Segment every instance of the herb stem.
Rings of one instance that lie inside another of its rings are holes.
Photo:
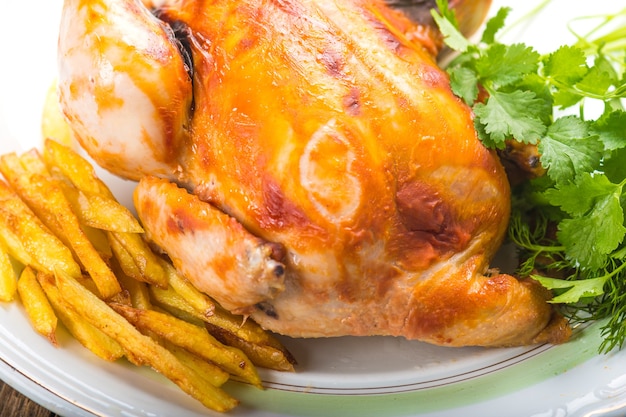
[[[548,4],[552,2],[552,0],[544,0],[528,12],[512,23],[503,28],[500,32],[500,36],[502,36],[520,24],[529,20],[540,13]]]

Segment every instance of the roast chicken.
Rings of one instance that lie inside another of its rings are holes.
[[[547,304],[550,294],[534,281],[518,279],[488,267],[503,240],[510,212],[510,188],[498,155],[482,146],[474,129],[471,110],[452,94],[447,75],[436,64],[443,39],[430,21],[429,2],[407,11],[378,0],[164,0],[157,4],[132,0],[65,0],[59,42],[59,95],[64,114],[86,152],[101,166],[122,177],[138,181],[134,205],[152,243],[166,254],[190,282],[232,312],[252,318],[267,330],[294,337],[391,335],[447,346],[507,346],[564,341],[568,336],[567,323]],[[484,17],[490,1],[453,1],[465,31],[473,31]]]

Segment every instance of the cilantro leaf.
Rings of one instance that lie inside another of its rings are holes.
[[[556,51],[549,55],[544,61],[544,75],[553,81],[567,85],[572,85],[579,81],[584,77],[588,70],[584,53],[581,49],[570,46],[562,46]]]
[[[571,216],[583,216],[593,208],[594,201],[605,196],[620,193],[621,189],[618,185],[611,183],[605,175],[598,174],[593,176],[589,173],[584,173],[576,177],[574,181],[560,184],[556,184],[554,188],[547,189],[544,194],[550,204],[559,207]]]
[[[483,127],[484,131],[498,148],[503,148],[505,140],[513,137],[520,142],[535,143],[544,135],[546,128],[540,117],[540,113],[543,109],[542,102],[532,91],[517,91],[507,92],[495,91],[489,98],[486,104],[479,103],[474,106],[474,111]]]
[[[575,86],[579,90],[584,94],[591,94],[600,96],[605,94],[613,83],[610,73],[603,71],[599,66],[592,66],[585,75]]]
[[[619,148],[605,153],[602,169],[603,173],[613,182],[618,183],[622,181],[626,176],[626,164],[623,162],[626,161],[626,148]]]
[[[546,136],[541,139],[538,148],[541,155],[541,161],[543,166],[548,169],[547,174],[557,182],[565,182],[573,178],[578,174],[584,172],[591,172],[599,168],[603,149],[602,143],[596,140],[590,140],[587,123],[575,116],[567,116],[556,120],[548,129]]]
[[[578,103],[585,97],[600,98],[606,96],[614,81],[613,74],[600,66],[592,66],[586,73],[581,80],[571,86],[560,84],[556,86],[556,90],[554,94],[556,105],[563,109],[570,107]]]
[[[448,14],[442,15],[438,14],[433,8],[430,13],[438,26],[443,36],[445,44],[455,51],[464,52],[470,49],[471,44],[463,35],[459,30],[455,20],[451,21]]]
[[[578,262],[583,266],[596,270],[604,266],[609,254],[616,249],[623,240],[626,230],[624,226],[624,213],[620,202],[623,190],[622,184],[612,184],[605,175],[585,173],[577,177],[575,181],[559,185],[546,191],[545,195],[550,203],[559,207],[572,217],[563,220],[559,223],[557,236],[559,240],[566,248],[565,252],[568,257]]]
[[[553,117],[553,106],[554,106],[552,93],[541,77],[537,74],[531,74],[526,75],[519,83],[516,83],[514,88],[524,91],[532,91],[539,100],[538,104],[541,106],[541,110],[538,111],[538,115],[544,123],[547,126],[552,123]]]
[[[616,110],[602,117],[592,124],[590,130],[592,134],[597,135],[604,145],[607,150],[613,150],[626,147],[626,112],[622,110]]]
[[[598,296],[604,293],[604,286],[608,277],[602,277],[591,279],[579,280],[575,281],[552,278],[535,275],[532,275],[533,278],[545,287],[552,290],[566,290],[552,299],[550,303],[576,303],[585,298]]]
[[[454,93],[465,101],[465,103],[471,106],[475,101],[479,92],[477,79],[478,80],[477,74],[469,68],[463,67],[455,67],[449,71],[451,87]]]
[[[553,92],[554,105],[561,109],[566,109],[575,105],[583,100],[583,95],[570,89],[564,89]]]
[[[442,17],[450,22],[455,28],[459,28],[459,26],[454,10],[449,7],[449,0],[436,0],[436,5],[441,14]]]
[[[566,256],[583,267],[597,270],[604,267],[610,253],[616,249],[623,240],[626,229],[623,225],[624,215],[619,196],[611,194],[595,200],[592,208],[585,216],[563,220],[558,227],[557,237],[566,247],[565,252]],[[579,191],[583,196],[585,192]]]
[[[501,7],[498,11],[494,17],[493,17],[487,22],[480,41],[486,44],[490,44],[494,43],[497,32],[504,27],[505,21],[511,11],[511,7]]]
[[[528,47],[523,44],[515,44],[507,46],[497,43],[490,46],[476,61],[476,70],[482,83],[489,84],[493,87],[502,87],[518,81],[523,78],[524,75],[536,72],[539,64],[539,54],[530,47]]]

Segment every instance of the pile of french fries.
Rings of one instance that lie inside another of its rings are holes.
[[[118,202],[107,186],[96,175],[92,165],[69,147],[49,138],[41,151],[36,149],[20,154],[12,153],[0,156],[0,168],[4,181],[0,178],[0,300],[6,302],[19,299],[35,329],[55,345],[57,326],[61,323],[79,342],[98,356],[108,361],[114,361],[124,357],[133,364],[152,367],[210,409],[225,412],[239,404],[221,386],[230,378],[262,388],[257,366],[293,372],[294,359],[278,340],[251,321],[232,315],[194,287],[178,273],[167,259],[153,252],[143,237],[143,228],[130,211]]]

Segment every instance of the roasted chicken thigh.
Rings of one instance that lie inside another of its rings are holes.
[[[135,193],[135,206],[149,237],[191,282],[233,312],[251,317],[268,330],[296,337],[394,335],[446,346],[506,346],[567,339],[568,326],[548,305],[549,294],[534,281],[523,281],[488,268],[505,235],[509,214],[509,183],[497,156],[481,144],[473,127],[472,112],[450,90],[448,78],[435,61],[442,41],[434,28],[376,0],[258,0],[230,1],[174,0],[148,6],[135,0],[65,0],[59,46],[59,93],[64,112],[84,148],[100,165],[118,175],[140,181]],[[468,18],[483,17],[489,1],[456,2]]]

